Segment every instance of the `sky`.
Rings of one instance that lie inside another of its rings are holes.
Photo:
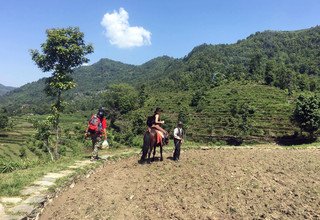
[[[194,47],[204,43],[211,44],[230,44],[245,38],[258,31],[271,30],[298,30],[313,27],[320,24],[320,0],[191,0],[56,0],[0,0],[0,84],[18,87],[37,80],[41,78],[50,76],[50,72],[42,73],[31,59],[29,49],[41,49],[41,44],[46,41],[46,29],[54,28],[79,27],[84,34],[86,43],[92,43],[94,47],[94,53],[87,56],[90,60],[89,65],[98,61],[102,58],[107,58],[129,64],[140,65],[156,57],[165,55],[176,58],[185,57]]]

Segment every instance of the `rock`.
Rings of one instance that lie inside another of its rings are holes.
[[[75,187],[75,183],[73,182],[70,186],[70,188],[74,188]]]
[[[21,191],[21,194],[24,195],[37,195],[41,194],[41,192],[46,190],[48,188],[45,186],[38,185],[40,186],[32,186],[28,187]]]
[[[33,184],[43,186],[50,186],[54,185],[54,182],[48,181],[37,181]]]
[[[60,172],[58,173],[63,175],[66,176],[67,176],[73,173],[75,171],[69,170],[65,170]]]
[[[101,155],[100,158],[106,160],[109,158],[109,155]]]
[[[9,212],[14,213],[12,214],[17,213],[22,213],[29,214],[36,208],[33,206],[25,204],[21,204],[21,205],[16,206],[10,209],[9,208]]]
[[[36,195],[28,197],[25,201],[22,202],[25,204],[35,204],[44,203],[46,201],[47,197],[44,195]]]
[[[16,197],[2,197],[0,201],[3,203],[16,204],[21,202],[22,200],[22,198]]]
[[[77,169],[81,167],[78,165],[70,165],[72,166],[68,166],[68,168],[73,169]]]
[[[2,204],[0,204],[0,217],[5,215],[5,213],[4,208]]]
[[[62,173],[49,173],[44,176],[44,178],[52,178],[57,179],[65,176],[69,174],[65,174],[61,172]]]
[[[5,215],[1,216],[0,214],[1,220],[19,220],[24,219],[25,216],[15,215]]]

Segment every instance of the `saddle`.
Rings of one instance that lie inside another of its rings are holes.
[[[156,138],[156,144],[161,144],[164,137],[164,134],[160,131],[156,129],[149,127],[147,129],[148,132],[152,132],[150,131],[153,130],[157,133]]]
[[[157,144],[161,144],[162,142],[163,137],[164,139],[164,134],[160,131],[159,130],[155,130],[157,134],[157,138],[156,142]]]

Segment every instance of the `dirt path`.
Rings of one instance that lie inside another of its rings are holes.
[[[68,190],[48,205],[40,219],[179,219],[320,219],[320,149],[287,150],[283,149],[266,149],[262,148],[248,149],[231,149],[193,150],[183,152],[179,163],[166,159],[162,162],[155,162],[150,165],[141,165],[137,163],[138,157],[131,158],[108,164],[102,170]]]

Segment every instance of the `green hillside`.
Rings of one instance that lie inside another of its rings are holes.
[[[249,104],[255,109],[255,113],[251,121],[254,128],[249,135],[250,139],[267,140],[286,134],[292,134],[295,129],[291,126],[289,119],[293,106],[295,94],[311,91],[317,93],[320,89],[320,26],[297,31],[272,31],[258,32],[245,39],[233,44],[208,45],[204,44],[194,48],[188,55],[180,59],[175,59],[165,56],[156,58],[138,66],[125,64],[107,59],[102,59],[93,65],[80,67],[74,70],[72,76],[77,83],[77,87],[62,94],[69,103],[65,112],[91,111],[102,105],[110,109],[110,117],[114,117],[112,127],[122,135],[118,137],[128,140],[143,131],[146,116],[150,114],[157,105],[166,110],[166,128],[171,130],[179,117],[186,117],[189,137],[195,140],[209,140],[224,139],[231,135],[230,130],[230,112],[233,105]],[[35,113],[42,114],[48,112],[51,103],[50,98],[45,96],[43,91],[45,78],[14,90],[0,97],[0,107],[4,107],[12,114]],[[126,83],[121,86],[131,93],[135,99],[133,104],[123,98],[130,106],[129,110],[122,111],[119,103],[112,102],[113,84]],[[139,131],[132,128],[139,126]]]
[[[247,39],[238,41],[237,43],[228,45],[224,44],[216,45],[210,45],[204,44],[194,48],[180,63],[170,67],[168,70],[168,77],[163,81],[163,85],[167,84],[171,85],[176,84],[176,87],[184,90],[197,88],[205,86],[214,86],[222,84],[228,81],[243,79],[256,81],[260,84],[275,86],[282,89],[297,90],[309,90],[314,91],[319,89],[320,63],[320,26],[317,27],[298,31],[272,31],[258,32],[248,37]]]
[[[139,66],[125,64],[107,59],[102,59],[96,63],[90,66],[85,66],[75,69],[72,75],[77,85],[77,87],[65,93],[64,97],[68,100],[74,103],[79,103],[77,107],[81,106],[84,99],[89,99],[98,92],[105,90],[107,86],[115,83],[126,82],[132,84],[137,85],[142,81],[151,81],[156,76],[162,74],[170,63],[174,61],[174,59],[166,56],[161,57],[149,61]],[[14,114],[27,113],[37,113],[42,114],[49,111],[50,105],[50,97],[47,97],[43,91],[45,84],[45,77],[35,82],[29,83],[8,93],[0,98],[0,106],[6,107],[9,112],[13,112]]]
[[[5,94],[10,91],[14,90],[16,88],[14,87],[9,86],[5,86],[1,84],[0,85],[0,96],[4,95]]]
[[[253,107],[255,111],[252,121],[253,129],[248,138],[259,141],[269,141],[281,136],[291,134],[298,129],[292,126],[288,118],[292,112],[294,106],[293,97],[288,96],[284,90],[264,85],[244,81],[242,82],[233,82],[206,90],[201,96],[199,103],[195,106],[191,106],[192,100],[195,92],[190,91],[182,93],[174,93],[166,92],[160,93],[155,96],[150,96],[144,107],[131,114],[135,117],[140,114],[141,116],[152,114],[155,106],[159,106],[164,109],[163,117],[166,123],[165,128],[172,131],[177,121],[180,114],[185,114],[184,118],[188,136],[191,139],[195,140],[210,141],[225,140],[232,135],[226,122],[226,119],[231,116],[230,110],[232,103],[242,104],[246,103]]]

